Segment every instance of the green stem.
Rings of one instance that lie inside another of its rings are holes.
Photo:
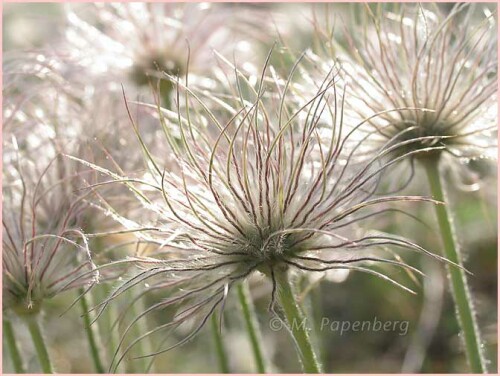
[[[21,356],[16,342],[15,335],[13,327],[11,323],[8,319],[4,318],[3,321],[3,336],[6,342],[9,353],[11,357],[15,373],[25,373],[23,365],[23,361]]]
[[[127,363],[127,373],[142,373],[146,371],[149,367],[149,363],[148,358],[142,358],[134,359],[130,356]],[[147,323],[145,320],[138,320],[135,324],[131,331],[133,338],[136,338],[140,336],[144,333],[148,332]],[[143,298],[130,306],[129,310],[130,314],[130,317],[136,318],[138,316],[138,312],[143,312],[145,311]],[[138,354],[143,355],[150,353],[149,342],[140,340],[142,341],[137,342],[134,346]],[[129,293],[130,300],[133,296],[132,293]]]
[[[219,330],[219,323],[218,318],[216,314],[212,314],[211,320],[213,337],[215,342],[216,351],[221,372],[222,373],[230,373],[229,365],[227,355],[224,346],[221,334]]]
[[[102,313],[100,317],[96,322],[100,338],[103,342],[106,353],[105,359],[111,359],[117,346],[119,339],[117,338],[118,334],[117,328],[110,330],[113,325],[113,317],[117,317],[116,308],[115,304],[110,304]],[[94,287],[91,297],[93,300],[93,305],[100,303],[106,299],[111,294],[111,287],[106,284],[101,284]],[[117,371],[120,372],[121,364]]]
[[[86,295],[82,293],[84,293],[83,288],[79,292],[81,294],[80,300],[80,304],[82,311],[82,318],[88,341],[92,360],[93,360],[94,366],[97,373],[104,373],[105,371],[100,358],[100,354],[95,336],[94,329],[91,325],[91,320],[88,311],[89,311],[89,307]]]
[[[323,316],[322,294],[321,287],[321,280],[319,280],[314,288],[310,292],[310,303],[311,313],[310,317],[312,317],[313,321],[313,326],[315,330],[314,335],[315,338],[321,338],[321,324]],[[324,351],[322,345],[318,350],[318,356],[320,360],[320,363],[326,360]]]
[[[321,367],[315,354],[313,348],[309,335],[309,331],[307,318],[299,306],[296,301],[288,275],[286,271],[279,271],[274,273],[279,293],[279,300],[288,322],[289,328],[297,345],[304,373],[322,373]]]
[[[481,349],[479,332],[473,311],[473,307],[465,273],[462,268],[452,267],[447,267],[448,276],[451,283],[459,324],[463,332],[463,336],[470,367],[473,373],[482,373],[486,372],[485,361]],[[447,259],[461,266],[462,262],[459,252],[454,234],[452,218],[448,210],[446,205],[435,205],[435,209],[439,225],[444,246],[444,254]],[[436,157],[423,162],[426,171],[432,195],[434,199],[444,202],[448,201],[442,185],[438,162],[440,161]]]
[[[161,99],[161,104],[160,102],[161,107],[166,108],[164,109],[172,110],[172,108],[170,96],[170,91],[168,90],[166,90],[162,92],[160,97]]]
[[[53,373],[52,366],[43,335],[39,326],[38,319],[37,315],[29,315],[24,317],[26,322],[34,344],[43,373]]]
[[[256,316],[255,311],[246,282],[244,280],[237,288],[240,302],[242,310],[253,352],[256,364],[257,372],[262,374],[266,373],[266,364],[261,346],[262,340],[260,334],[259,325]]]

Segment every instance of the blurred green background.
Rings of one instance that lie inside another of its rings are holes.
[[[382,280],[363,274],[351,273],[342,281],[319,280],[302,301],[317,325],[313,335],[327,372],[350,373],[408,372],[459,373],[467,369],[450,292],[447,287],[444,266],[419,255],[404,253],[405,260],[421,269],[427,276],[420,287],[404,275],[399,277],[419,292],[415,297]],[[473,274],[469,279],[491,374],[497,372],[497,184],[496,161],[479,160],[465,163],[479,176],[480,190],[470,192],[458,186],[449,178],[449,191],[466,266]],[[79,309],[74,308],[59,317],[77,296],[74,291],[47,302],[43,319],[45,331],[56,371],[62,373],[93,373],[92,363],[89,357]],[[52,38],[60,37],[63,14],[62,5],[50,3],[8,4],[4,5],[3,22],[3,50],[7,51],[40,47]],[[272,372],[295,372],[300,369],[291,338],[285,330],[273,331],[270,327],[271,316],[267,311],[271,287],[262,277],[256,276],[249,281],[263,334],[266,357],[272,361]],[[184,345],[156,358],[153,371],[175,373],[215,373],[219,372],[210,325],[207,325],[195,339]],[[252,355],[241,312],[234,296],[228,300],[224,316],[223,339],[229,355],[231,372],[255,372]],[[411,205],[411,209],[428,227],[401,215],[387,216],[386,223],[378,223],[379,229],[407,236],[428,249],[439,252],[440,239],[436,231],[434,213],[429,204]],[[398,331],[372,331],[340,333],[331,329],[319,330],[322,317],[332,321],[408,321],[408,332],[404,336]],[[22,323],[14,321],[17,337],[29,372],[38,372],[38,366],[33,347],[26,329]],[[296,12],[300,4],[268,4],[260,6],[283,12]],[[104,344],[109,340],[110,331],[109,323],[99,320],[96,325]],[[4,347],[3,354],[3,372],[12,372],[9,356]],[[105,294],[106,287],[98,287],[92,297],[96,301]],[[134,372],[132,361],[124,365],[121,371]],[[426,186],[407,190],[414,193]],[[109,357],[109,348],[100,350]],[[351,5],[343,4],[338,9],[346,9]],[[303,280],[302,287],[310,282]],[[229,4],[226,6],[251,6]],[[155,327],[151,321],[147,327]]]

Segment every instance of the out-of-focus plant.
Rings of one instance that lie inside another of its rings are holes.
[[[43,140],[43,147],[35,148],[31,145],[21,148],[15,136],[4,133],[3,152],[3,209],[2,213],[3,225],[3,307],[7,315],[15,315],[22,318],[28,324],[43,372],[52,373],[52,368],[39,323],[43,302],[67,290],[83,287],[86,291],[97,281],[99,274],[92,260],[87,240],[81,229],[81,214],[85,206],[83,202],[84,195],[77,197],[73,193],[77,176],[74,172],[74,163],[63,158],[60,146],[48,139]],[[16,118],[23,120],[25,115],[20,111]]]
[[[11,307],[11,311],[29,319],[34,331],[43,301],[70,289],[76,289],[83,312],[83,319],[96,371],[100,372],[104,370],[99,354],[99,346],[92,330],[88,313],[88,298],[84,295],[96,281],[99,273],[90,256],[93,242],[88,233],[116,228],[113,221],[106,222],[106,216],[96,216],[88,202],[89,192],[84,192],[83,188],[100,180],[95,172],[69,160],[63,154],[70,153],[100,164],[113,166],[117,162],[109,157],[112,151],[127,145],[127,137],[116,138],[107,127],[111,125],[117,130],[120,125],[120,117],[108,112],[114,104],[112,99],[95,92],[88,94],[77,81],[70,82],[63,77],[64,70],[68,68],[62,61],[39,53],[26,53],[24,57],[13,55],[4,58],[4,121],[3,125],[4,147],[4,236],[10,241],[4,244],[4,294],[4,307]],[[133,158],[131,151],[126,159],[115,155],[124,168],[130,169],[137,168],[138,158]],[[42,359],[44,372],[48,372],[50,364],[47,359]],[[48,352],[37,346],[42,358],[48,356]],[[119,192],[115,191],[107,196],[119,197]],[[100,253],[101,263],[104,255]],[[42,340],[41,334],[35,334]]]
[[[249,9],[241,9],[237,12],[227,7],[208,3],[189,4],[171,3],[93,3],[69,8],[67,14],[66,42],[61,45],[61,49],[68,52],[68,58],[86,70],[100,85],[104,85],[111,91],[120,92],[120,84],[127,86],[131,92],[149,96],[151,86],[159,88],[162,105],[167,108],[171,107],[173,85],[162,75],[166,73],[183,78],[189,68],[192,81],[197,79],[203,81],[205,75],[213,69],[213,51],[234,54],[244,54],[247,60],[251,58],[251,53],[255,53],[256,46],[251,46],[248,40],[251,34],[253,42],[257,41],[256,35],[262,35],[257,26],[263,23],[266,14]]]

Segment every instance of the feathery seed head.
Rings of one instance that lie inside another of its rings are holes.
[[[346,150],[346,140],[353,134],[344,130],[342,114],[343,100],[337,91],[335,69],[318,84],[316,94],[302,101],[295,94],[295,67],[287,78],[279,78],[271,67],[267,66],[268,59],[260,78],[247,76],[235,67],[231,67],[235,80],[235,86],[221,93],[186,86],[171,76],[172,81],[177,85],[177,102],[186,104],[176,112],[160,109],[161,122],[174,164],[166,165],[141,142],[150,170],[142,179],[132,179],[80,160],[128,187],[146,209],[158,215],[157,223],[140,224],[119,214],[119,209],[103,202],[103,209],[110,211],[121,223],[156,245],[157,249],[146,257],[130,257],[125,263],[135,263],[141,271],[121,284],[98,308],[101,313],[113,299],[135,286],[146,283],[139,296],[152,293],[163,294],[163,298],[134,318],[124,333],[124,338],[134,324],[153,312],[175,307],[172,319],[135,339],[114,361],[114,367],[137,342],[148,336],[178,327],[190,318],[199,317],[199,323],[180,345],[196,334],[216,308],[222,306],[231,287],[254,272],[261,271],[275,284],[274,274],[278,270],[326,271],[332,269],[345,269],[367,272],[404,287],[370,265],[362,266],[362,262],[391,264],[412,271],[412,267],[396,260],[370,256],[368,252],[371,247],[391,245],[431,254],[412,242],[389,235],[353,236],[356,223],[387,211],[386,203],[401,201],[426,201],[421,197],[390,196],[373,197],[381,173],[393,163],[381,161],[394,147],[382,150],[370,161],[359,164],[352,157],[356,150]],[[131,118],[140,140],[140,126]],[[231,90],[236,94],[232,98],[227,95]],[[270,306],[275,301],[274,290]],[[378,206],[379,210],[367,211]]]
[[[76,177],[68,164],[61,155],[55,152],[51,162],[45,163],[45,156],[34,153],[30,154],[28,150],[20,150],[15,139],[9,142],[4,132],[3,155],[4,160],[3,201],[3,300],[4,308],[12,309],[18,314],[29,314],[38,312],[43,301],[69,289],[83,286],[89,287],[96,282],[99,274],[91,258],[87,240],[81,229],[81,212],[84,206],[79,198],[73,196]]]
[[[15,57],[7,59],[4,69],[5,89],[3,136],[3,238],[3,283],[4,306],[21,313],[33,313],[39,310],[43,301],[71,288],[89,287],[97,281],[99,274],[91,256],[89,241],[82,228],[88,229],[89,216],[87,200],[89,193],[82,191],[83,182],[87,184],[95,179],[95,171],[87,169],[65,157],[65,153],[75,154],[102,164],[108,161],[95,149],[89,151],[89,141],[104,134],[106,122],[103,117],[98,118],[100,112],[96,103],[92,107],[94,111],[88,111],[89,99],[77,84],[70,85],[63,77],[57,60],[38,54],[22,60]],[[93,217],[92,224],[98,226],[104,224]]]
[[[238,46],[242,40],[246,24],[251,23],[250,19],[258,20],[254,13],[242,12],[238,13],[218,5],[206,3],[192,4],[164,3],[96,3],[68,9],[68,26],[66,32],[67,43],[61,46],[61,50],[68,50],[77,64],[85,67],[103,83],[113,90],[120,90],[119,85],[130,82],[144,93],[148,93],[150,81],[156,88],[157,80],[163,78],[163,72],[180,77],[184,76],[189,65],[190,73],[201,74],[209,71],[213,50],[225,51],[229,45]],[[169,95],[173,87],[169,80],[162,79],[159,82],[161,94]]]
[[[374,10],[366,5],[364,14],[365,32],[345,32],[345,48],[338,47],[339,59],[343,61],[344,76],[354,94],[349,103],[349,110],[362,118],[381,111],[393,108],[415,109],[389,112],[372,120],[366,130],[376,134],[371,139],[380,145],[390,140],[396,142],[421,138],[420,142],[412,143],[400,151],[422,148],[426,148],[430,145],[440,145],[448,155],[467,158],[496,155],[497,96],[496,15],[487,8],[479,9],[470,4],[457,4],[446,15],[435,5],[405,5],[393,11]]]

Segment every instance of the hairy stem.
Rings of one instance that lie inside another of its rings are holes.
[[[241,307],[246,325],[253,352],[257,370],[257,372],[262,374],[266,373],[266,364],[261,346],[262,340],[260,333],[259,325],[257,320],[253,303],[251,299],[246,281],[243,281],[237,288]]]
[[[95,334],[94,329],[91,325],[91,320],[88,312],[89,310],[89,306],[86,295],[83,288],[79,289],[80,299],[80,304],[82,311],[82,316],[84,327],[86,334],[89,346],[91,357],[93,361],[95,369],[97,373],[104,373],[104,368],[101,361],[99,347],[98,347]]]
[[[309,324],[306,317],[296,301],[294,293],[288,275],[286,271],[275,272],[275,276],[279,294],[279,301],[288,322],[289,328],[291,333],[294,338],[302,364],[304,373],[322,373],[321,367],[315,354],[313,348],[309,335]]]
[[[214,339],[217,356],[221,373],[230,373],[228,359],[219,328],[219,323],[218,318],[216,314],[212,314],[211,320],[213,337]]]
[[[38,315],[28,315],[23,317],[27,325],[33,341],[39,361],[40,365],[42,369],[43,373],[53,373],[52,365],[50,359],[48,352],[38,320]]]
[[[15,373],[25,373],[22,357],[21,356],[16,342],[14,330],[12,325],[10,321],[4,317],[3,320],[3,337],[5,340],[12,362]]]
[[[465,273],[462,269],[454,267],[447,267],[447,271],[453,293],[454,300],[459,324],[462,330],[467,356],[472,373],[482,373],[486,372],[485,361],[482,353],[479,332],[474,314],[472,300],[468,287]],[[444,254],[446,258],[462,267],[462,261],[456,241],[451,214],[445,205],[435,205],[435,210],[439,225],[444,248]],[[427,174],[428,180],[433,198],[446,203],[447,199],[442,183],[439,171],[438,158],[431,158],[423,162]]]

